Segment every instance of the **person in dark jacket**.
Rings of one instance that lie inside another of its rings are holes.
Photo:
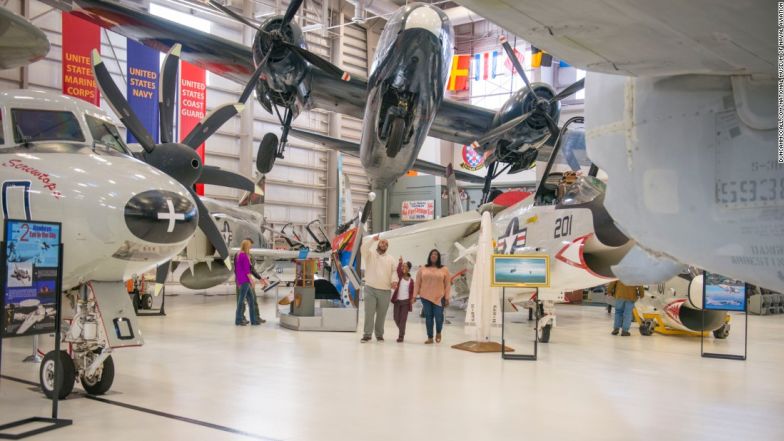
[[[391,302],[394,306],[393,315],[394,320],[399,330],[399,335],[396,341],[399,343],[404,341],[407,320],[408,314],[412,309],[414,301],[414,282],[410,276],[410,271],[413,265],[409,262],[404,263],[401,256],[397,268],[397,274],[400,281],[391,298]]]
[[[617,335],[622,328],[621,336],[631,336],[629,331],[631,324],[633,311],[636,300],[642,297],[645,289],[641,286],[628,286],[619,281],[616,281],[609,284],[608,289],[608,293],[615,298],[615,317],[612,335]]]

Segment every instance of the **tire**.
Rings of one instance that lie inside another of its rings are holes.
[[[725,323],[719,328],[713,331],[713,334],[716,339],[725,339],[729,336],[730,330],[731,327],[729,323]]]
[[[277,137],[274,133],[266,133],[260,143],[256,162],[257,170],[262,174],[267,174],[272,170],[277,154],[279,141]]]
[[[142,304],[141,295],[138,291],[139,290],[134,290],[132,299],[134,308],[138,310],[143,308]]]
[[[152,309],[153,305],[153,299],[151,295],[149,294],[144,294],[141,298],[141,308],[144,309],[148,310]]]
[[[549,343],[551,333],[552,325],[553,324],[547,324],[542,328],[541,333],[537,333],[537,337],[540,343]]]
[[[66,351],[61,350],[57,353],[53,351],[48,352],[44,357],[40,365],[39,372],[39,383],[43,392],[47,398],[53,398],[55,390],[59,387],[58,399],[65,399],[73,390],[76,377],[75,366],[73,361]],[[55,380],[54,370],[55,360],[60,364],[59,374]]]
[[[647,319],[641,322],[639,329],[640,333],[644,336],[649,336],[653,334],[655,328],[655,324],[653,320]]]
[[[391,122],[387,139],[387,145],[386,152],[388,157],[393,158],[397,156],[403,144],[404,136],[404,132],[406,127],[403,119],[398,117],[392,117],[392,122]]]
[[[108,356],[104,361],[101,376],[100,378],[91,382],[91,381],[84,376],[81,376],[81,383],[86,392],[91,395],[103,395],[111,388],[114,377],[114,366],[112,357]]]

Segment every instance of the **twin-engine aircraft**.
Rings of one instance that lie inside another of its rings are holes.
[[[560,112],[560,101],[582,88],[581,81],[558,93],[549,85],[542,83],[529,84],[513,95],[498,112],[443,98],[453,51],[453,29],[443,10],[429,4],[412,3],[402,7],[389,18],[379,41],[369,79],[353,77],[331,63],[308,50],[301,27],[292,20],[303,0],[292,0],[283,16],[270,16],[259,25],[215,1],[210,4],[257,31],[253,47],[247,47],[149,14],[132,6],[98,0],[73,0],[73,13],[118,33],[164,51],[175,41],[183,43],[183,59],[215,73],[245,84],[251,75],[262,75],[256,88],[257,99],[266,110],[277,115],[283,128],[280,142],[274,134],[267,134],[261,142],[263,171],[270,171],[277,157],[283,156],[289,133],[360,157],[373,188],[386,188],[411,168],[444,176],[447,168],[416,159],[427,136],[459,143],[483,146],[489,164],[503,163],[510,173],[531,168],[540,147],[559,131],[555,123]],[[363,133],[359,144],[291,128],[291,123],[301,112],[313,108],[333,111],[363,119]],[[456,171],[456,179],[482,183],[487,179]],[[489,179],[501,172],[491,165],[488,175]]]

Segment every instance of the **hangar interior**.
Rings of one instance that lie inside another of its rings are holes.
[[[628,191],[668,191],[656,178],[678,176],[632,165],[632,152],[643,148],[628,119],[612,123],[600,108],[671,105],[632,94],[686,86],[685,101],[703,99],[702,91],[724,98],[716,116],[736,105],[757,116],[757,99],[769,100],[772,83],[744,85],[709,77],[726,73],[718,62],[694,71],[703,76],[684,86],[675,80],[649,86],[624,79],[609,86],[584,81],[596,65],[538,49],[517,26],[496,19],[505,13],[528,26],[538,18],[520,11],[532,2],[425,1],[425,6],[404,0],[304,0],[291,18],[306,43],[288,51],[310,51],[373,93],[384,59],[374,62],[378,48],[413,52],[410,70],[416,70],[430,40],[384,42],[382,35],[389,24],[431,29],[449,23],[448,63],[432,62],[445,76],[415,90],[405,108],[424,96],[454,110],[414,113],[413,120],[427,123],[412,161],[383,189],[377,185],[387,163],[369,171],[368,135],[391,146],[395,119],[364,121],[365,94],[357,111],[344,111],[340,84],[322,106],[321,73],[307,73],[289,98],[270,92],[271,112],[260,95],[279,71],[263,71],[250,98],[205,139],[199,170],[215,167],[239,176],[244,184],[224,185],[228,177],[203,180],[198,223],[172,208],[162,230],[188,221],[191,234],[176,244],[125,240],[126,266],[118,277],[95,262],[122,260],[81,233],[94,230],[105,248],[117,231],[98,211],[41,220],[61,222],[66,261],[60,260],[63,318],[63,345],[76,387],[59,402],[59,415],[74,424],[35,436],[39,439],[250,439],[279,440],[516,439],[524,436],[608,440],[648,439],[777,440],[784,438],[784,387],[781,380],[784,297],[781,293],[784,183],[781,165],[749,159],[764,176],[739,183],[741,202],[725,200],[717,178],[715,202],[721,206],[714,237],[727,232],[740,208],[756,210],[742,236],[752,251],[721,250],[758,260],[720,279],[717,270],[637,238],[652,228],[617,221],[619,191],[604,164],[648,176],[645,186],[626,185]],[[199,118],[219,113],[242,97],[247,84],[230,78],[236,66],[223,63],[234,54],[197,58],[201,37],[177,42],[128,10],[249,48],[257,46],[265,25],[292,9],[285,0],[4,0],[0,7],[27,19],[49,40],[49,51],[31,64],[0,70],[0,143],[3,166],[23,170],[28,192],[48,164],[24,148],[38,148],[17,123],[12,108],[38,99],[20,89],[68,95],[69,67],[63,17],[73,15],[98,30],[100,59],[123,96],[131,101],[131,44],[159,51],[152,87],[163,103],[163,65],[172,44],[182,43],[180,92],[187,60],[203,79],[204,105]],[[375,240],[389,241],[389,256],[413,262],[411,285],[436,248],[449,274],[450,302],[444,304],[443,340],[426,342],[424,302],[413,302],[404,341],[393,316],[394,304],[381,315],[386,338],[360,342],[368,308],[367,283],[361,295],[359,238],[375,253]],[[57,383],[45,357],[56,346],[54,332],[23,335],[35,313],[54,328],[55,309],[15,299],[16,311],[4,304],[4,334],[0,355],[0,433],[19,431],[3,424],[50,411],[52,405],[38,383]],[[251,263],[263,274],[253,293],[263,324],[237,327],[236,256],[244,238],[253,239]],[[661,280],[636,283],[640,288],[629,338],[617,337],[619,319],[609,282],[654,272]],[[543,282],[511,282],[501,289],[499,255],[519,255],[544,261]],[[98,106],[118,129],[122,154],[154,165],[151,151],[130,134],[101,82]],[[716,121],[716,145],[734,142],[739,118],[768,149],[773,129],[765,113],[755,126],[742,116]],[[50,170],[47,177],[86,188],[44,204],[90,203],[100,171],[87,166],[84,181]],[[97,312],[99,333],[109,342],[97,346],[69,340],[80,318],[64,310]],[[593,163],[592,144],[616,132],[626,133],[625,161]],[[666,197],[639,197],[647,221],[669,223],[678,214]],[[288,142],[267,173],[259,171],[268,133]],[[478,340],[500,342],[513,352],[472,353],[452,347]],[[10,299],[29,262],[11,259],[4,247]],[[657,114],[634,124],[694,119],[715,103],[691,111]],[[706,167],[720,172],[742,157],[718,147]],[[6,221],[15,197],[4,185],[21,179],[2,168],[3,208]],[[136,174],[135,186],[162,176],[173,186],[180,179],[159,166],[149,174]],[[285,100],[299,111],[286,129],[274,99]],[[93,250],[93,266],[68,267],[71,248],[80,248],[79,259]],[[280,77],[294,78],[297,66],[319,64],[301,54]],[[24,198],[28,222],[49,209]],[[185,120],[175,116],[172,143],[186,137]],[[260,59],[250,51],[241,76],[249,78]],[[122,338],[123,314],[134,316],[130,341]],[[526,123],[539,137],[516,143]],[[420,135],[407,127],[400,153]],[[605,92],[625,91],[625,99],[603,102]],[[782,196],[758,197],[769,181]],[[77,238],[68,243],[70,220],[81,224]],[[268,27],[270,46],[287,37]],[[98,301],[111,287],[123,300]],[[382,90],[410,79],[398,79],[378,80]],[[43,264],[35,257],[28,268],[37,278]],[[98,354],[111,358],[95,370],[90,364]],[[93,393],[107,375],[110,361],[112,379],[99,393]],[[288,60],[270,47],[270,64]],[[727,294],[710,304],[710,286]],[[679,136],[683,131],[665,129],[652,137]],[[695,186],[713,198],[713,183]],[[739,56],[755,75],[758,62]],[[136,169],[117,167],[111,173],[132,175]],[[647,78],[629,61],[631,77]],[[340,152],[329,143],[350,146],[354,153]],[[555,10],[574,6],[566,0],[554,2]],[[673,230],[694,227],[686,221],[673,223]],[[435,26],[424,11],[439,10]],[[487,120],[483,136],[470,131]],[[222,255],[215,234],[232,257]],[[388,146],[383,161],[396,159]],[[743,308],[729,305],[739,294]],[[530,94],[529,81],[544,95]],[[591,118],[607,125],[586,127]],[[90,355],[74,364],[85,347]],[[320,317],[313,326],[301,317]],[[90,278],[101,270],[113,276]],[[125,33],[149,36],[136,41]],[[240,188],[256,183],[255,193]],[[107,335],[117,331],[119,345]]]

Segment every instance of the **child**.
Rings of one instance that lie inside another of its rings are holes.
[[[414,289],[414,281],[411,279],[410,272],[412,265],[409,261],[404,263],[401,255],[398,262],[397,272],[399,279],[399,283],[392,296],[390,301],[394,304],[393,317],[395,322],[399,330],[399,336],[397,340],[398,343],[403,342],[404,338],[408,313],[412,310],[415,299],[413,295]]]

